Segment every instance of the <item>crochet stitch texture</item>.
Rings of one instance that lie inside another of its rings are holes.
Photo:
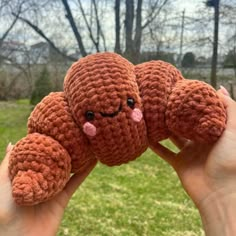
[[[223,132],[226,122],[226,111],[224,105],[212,87],[201,81],[184,79],[180,72],[172,65],[162,61],[151,61],[135,66],[121,56],[114,53],[97,53],[81,59],[73,64],[67,73],[64,82],[64,92],[49,93],[35,108],[28,119],[28,135],[16,143],[10,156],[9,172],[12,183],[12,192],[15,202],[20,205],[34,205],[52,198],[63,189],[69,178],[71,173],[76,173],[84,170],[88,164],[96,159],[109,166],[120,165],[135,159],[145,151],[150,143],[153,147],[160,141],[169,137],[172,133],[201,143],[211,143],[216,141]]]

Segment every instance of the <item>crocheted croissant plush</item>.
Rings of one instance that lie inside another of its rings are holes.
[[[211,143],[216,141],[224,131],[226,120],[226,111],[224,105],[212,87],[203,82],[194,80],[186,80],[176,68],[164,61],[151,61],[135,66],[122,57],[114,53],[98,53],[81,59],[73,64],[67,73],[64,82],[64,92],[51,93],[38,104],[30,115],[28,122],[28,134],[15,145],[10,156],[9,171],[12,184],[12,192],[16,203],[20,205],[33,205],[50,199],[63,189],[69,178],[71,173],[82,171],[88,164],[96,159],[109,166],[119,165],[135,159],[143,153],[151,143],[153,147],[160,141],[167,138],[173,134],[201,143]]]

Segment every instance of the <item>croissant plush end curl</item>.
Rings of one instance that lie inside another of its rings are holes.
[[[151,61],[135,66],[122,57],[114,53],[98,53],[81,59],[73,64],[66,74],[64,85],[64,92],[51,93],[38,104],[30,115],[28,122],[28,135],[19,141],[14,147],[10,155],[9,170],[12,186],[12,193],[16,203],[20,205],[34,205],[52,198],[63,189],[71,174],[82,171],[88,164],[96,159],[109,166],[120,165],[135,159],[143,153],[149,145],[155,146],[158,142],[174,134],[201,143],[213,143],[221,136],[226,124],[226,111],[224,105],[212,87],[203,82],[195,80],[186,80],[176,68],[169,64],[162,61]]]

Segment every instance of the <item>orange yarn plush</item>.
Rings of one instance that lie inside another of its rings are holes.
[[[204,82],[193,80],[186,80],[176,68],[169,64],[161,61],[151,61],[135,66],[119,55],[112,53],[97,53],[81,59],[73,64],[67,73],[64,82],[64,92],[49,93],[35,108],[28,119],[28,135],[15,145],[10,155],[9,172],[12,183],[12,192],[15,202],[20,205],[34,205],[52,198],[63,189],[69,178],[71,173],[76,173],[84,170],[89,163],[97,160],[109,166],[120,165],[135,159],[145,151],[149,144],[154,145],[173,134],[202,143],[211,143],[216,141],[223,132],[226,122],[226,111],[224,105],[213,88]]]

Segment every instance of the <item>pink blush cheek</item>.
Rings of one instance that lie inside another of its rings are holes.
[[[96,135],[96,127],[92,124],[90,122],[86,122],[83,126],[83,132],[89,136],[93,136],[92,137]]]
[[[131,118],[136,122],[140,122],[143,117],[142,111],[140,109],[136,108],[132,111]]]

